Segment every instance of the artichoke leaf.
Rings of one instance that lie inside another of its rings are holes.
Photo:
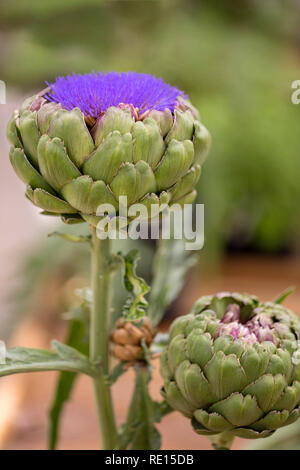
[[[250,395],[243,396],[242,394],[238,393],[234,393],[227,398],[212,405],[209,410],[211,412],[217,412],[233,425],[238,427],[247,426],[255,422],[263,416],[263,412],[258,405],[256,399]]]
[[[134,140],[134,148],[133,159],[135,163],[140,160],[146,161],[153,170],[156,167],[164,153],[165,149],[165,145],[157,123],[156,121],[150,118],[146,118],[143,122],[139,121],[134,124],[132,129],[132,133]]]
[[[192,140],[194,129],[194,119],[190,111],[183,111],[175,110],[174,115],[174,122],[172,127],[165,139],[166,143],[168,144],[174,139],[178,140],[176,141]]]
[[[172,202],[176,202],[184,196],[192,192],[198,181],[200,177],[201,173],[201,169],[200,165],[196,165],[196,166],[191,168],[183,178],[179,181],[171,188],[169,192],[172,198]]]
[[[205,161],[209,152],[211,144],[211,137],[209,132],[203,124],[198,121],[195,121],[194,124],[195,129],[194,133],[193,142],[195,150],[195,163],[202,165]]]
[[[104,115],[99,118],[96,123],[92,129],[92,133],[96,147],[98,147],[105,138],[113,131],[119,131],[121,135],[123,135],[131,131],[134,121],[132,116],[130,110],[126,109],[122,109],[117,107],[109,107],[106,111]]]
[[[45,135],[43,135],[39,141],[38,150],[38,154],[39,166],[42,174],[47,181],[55,190],[59,192],[65,184],[82,175],[78,169],[70,159],[67,154],[63,142],[60,138],[56,137],[52,139]]]
[[[287,420],[289,416],[289,412],[286,410],[282,410],[284,411],[271,411],[265,416],[261,419],[257,421],[249,427],[257,431],[271,430],[274,430],[284,425]]]
[[[243,391],[244,394],[249,394],[256,397],[259,407],[265,412],[270,411],[281,395],[284,389],[287,384],[283,376],[279,374],[273,376],[270,374],[266,374],[261,377],[255,382],[247,386]]]
[[[89,176],[83,175],[66,184],[61,190],[62,196],[68,201],[72,207],[74,207],[79,211],[87,215],[95,215],[99,206],[103,204],[109,204],[116,208],[118,207],[117,202],[111,192],[103,181],[98,181],[94,182]]]
[[[132,140],[132,136],[129,132],[122,136],[119,131],[112,131],[93,153],[89,157],[83,166],[83,172],[91,177],[95,180],[102,180],[106,183],[110,183],[115,175],[116,175],[122,163],[128,162],[132,162],[133,145]]]
[[[72,207],[65,201],[49,193],[43,189],[38,188],[34,190],[29,186],[26,191],[26,195],[33,203],[35,205],[41,208],[47,212],[55,213],[59,214],[70,213],[75,213],[78,211]]]
[[[55,116],[51,121],[48,131],[48,135],[52,138],[59,138],[63,141],[68,153],[69,157],[76,166],[80,167],[94,149],[94,145],[93,140],[85,123],[84,117],[79,108],[75,108],[70,111],[62,109],[56,112]]]
[[[228,396],[232,393],[241,391],[245,386],[247,382],[246,375],[239,362],[239,361],[235,355],[230,355],[226,356],[222,351],[218,351],[206,365],[204,368],[204,373],[208,380],[217,397],[222,400],[224,398]]]
[[[138,161],[136,165],[129,163],[123,164],[117,174],[111,182],[110,186],[117,200],[119,200],[120,196],[127,196],[127,201],[128,205],[132,204],[139,201],[144,196],[148,193],[156,192],[156,183],[154,175],[149,165],[143,161]]]
[[[26,111],[20,115],[19,122],[19,127],[25,153],[32,164],[36,167],[38,167],[38,156],[37,149],[40,137],[40,133],[37,124],[37,113],[35,112]]]
[[[217,432],[221,432],[231,430],[234,426],[229,422],[221,415],[215,412],[211,413],[209,413],[205,410],[199,409],[194,412],[194,416],[195,418],[202,426],[210,431]]]
[[[8,123],[7,130],[7,137],[10,143],[15,147],[22,148],[22,144],[20,135],[20,131],[17,126],[18,113],[19,112],[15,111],[12,116]]]
[[[47,182],[30,163],[25,154],[23,149],[11,147],[9,155],[10,161],[15,171],[18,176],[25,184],[30,185],[33,189],[40,188],[45,190],[52,194],[54,194],[53,190]]]
[[[192,142],[188,140],[181,142],[173,139],[168,146],[166,151],[155,171],[155,177],[157,182],[158,190],[164,190],[169,188],[179,180],[188,170],[193,163],[194,155],[194,148]]]

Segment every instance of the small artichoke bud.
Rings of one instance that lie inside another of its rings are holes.
[[[141,347],[128,344],[129,345],[122,345],[116,344],[113,349],[113,354],[115,357],[123,362],[126,362],[130,364],[130,366],[140,359],[142,355],[142,351]]]
[[[153,333],[150,321],[148,317],[145,317],[139,321],[134,322],[127,321],[124,319],[119,319],[111,336],[112,346],[112,354],[121,361],[128,362],[132,365],[137,361],[143,359],[142,339],[144,340],[147,346],[150,346],[153,338]]]
[[[27,184],[26,195],[30,201],[42,209],[44,214],[59,215],[65,223],[87,222],[95,227],[99,221],[97,208],[102,205],[109,206],[109,213],[120,219],[119,198],[124,195],[127,199],[127,208],[136,203],[143,204],[149,213],[148,218],[157,216],[167,205],[177,204],[182,205],[191,203],[196,198],[196,188],[201,172],[201,167],[208,153],[210,141],[209,133],[199,120],[199,116],[182,91],[152,76],[130,72],[121,74],[112,72],[60,77],[46,89],[36,95],[25,100],[19,111],[14,113],[7,126],[7,136],[13,147],[10,153],[11,162],[17,174]]]
[[[299,356],[300,320],[289,310],[273,302],[260,303],[257,297],[235,293],[220,293],[213,296],[203,297],[196,302],[190,314],[180,317],[174,321],[170,329],[169,342],[161,356],[161,372],[164,379],[163,395],[171,406],[191,419],[193,427],[198,434],[212,435],[228,431],[233,435],[245,438],[258,438],[270,436],[277,429],[293,422],[300,416],[300,373]]]

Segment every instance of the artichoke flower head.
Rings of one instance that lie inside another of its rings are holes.
[[[300,416],[300,321],[291,311],[274,302],[260,303],[256,297],[248,295],[221,293],[214,296],[202,297],[195,304],[190,314],[180,317],[174,321],[171,327],[168,345],[161,355],[161,370],[164,380],[163,394],[171,407],[192,419],[192,424],[196,432],[200,434],[212,435],[227,431],[240,437],[251,438],[267,437],[277,429],[293,422]]]
[[[25,101],[20,109],[14,113],[8,125],[7,136],[12,145],[10,152],[10,161],[17,174],[27,186],[26,196],[46,214],[62,216],[63,220],[70,223],[86,221],[95,226],[100,217],[96,216],[99,205],[106,204],[118,215],[120,196],[127,196],[127,206],[141,202],[147,209],[155,203],[159,206],[176,203],[183,204],[192,202],[196,195],[195,186],[200,176],[201,168],[209,149],[210,135],[200,122],[198,112],[190,103],[182,91],[153,76],[134,72],[122,73],[92,73],[84,75],[76,74],[58,78],[43,91]]]

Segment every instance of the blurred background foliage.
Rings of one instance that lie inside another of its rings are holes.
[[[206,243],[204,254],[210,260],[218,261],[226,247],[273,252],[296,250],[300,229],[299,216],[300,166],[298,136],[298,121],[300,108],[291,103],[291,82],[296,79],[299,68],[300,34],[299,30],[300,4],[299,0],[231,0],[227,1],[207,0],[146,0],[138,1],[64,0],[2,0],[0,20],[2,43],[0,74],[10,87],[14,87],[25,94],[42,88],[46,79],[50,81],[60,74],[98,70],[133,70],[155,74],[187,91],[192,101],[200,110],[204,122],[213,134],[213,145],[211,154],[199,183],[199,200],[206,204]]]
[[[95,70],[139,71],[154,74],[186,91],[194,105],[199,108],[203,121],[212,133],[213,145],[199,182],[198,201],[205,204],[205,245],[201,253],[201,266],[204,271],[216,269],[226,251],[247,251],[278,255],[299,253],[300,217],[299,203],[300,197],[299,119],[300,107],[291,104],[292,82],[300,77],[300,0],[32,0],[2,0],[0,6],[0,78],[5,81],[10,92],[22,97],[38,91],[58,75]],[[89,259],[86,246],[70,245],[60,238],[52,238],[39,243],[21,261],[17,278],[22,280],[18,287],[12,286],[12,312],[4,328],[1,321],[2,340],[8,336],[19,317],[25,312],[46,307],[44,298],[53,292],[60,302],[47,308],[58,315],[70,304],[70,291],[87,283]],[[140,274],[150,280],[152,244],[141,243],[143,261],[140,265]],[[285,437],[290,446],[292,437],[299,444],[299,424]],[[114,308],[122,304],[124,293],[120,287]],[[81,226],[64,230],[73,233],[86,229]],[[282,443],[274,442],[274,447],[285,448],[285,441],[282,437]],[[120,277],[114,281],[120,286]]]

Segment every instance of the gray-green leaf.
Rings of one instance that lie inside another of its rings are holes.
[[[159,243],[159,247],[154,260],[153,278],[149,300],[149,309],[148,314],[150,318],[152,325],[156,326],[162,318],[166,309],[178,295],[184,283],[185,275],[189,268],[195,264],[196,260],[196,256],[189,256],[190,252],[185,250],[185,240],[176,240],[174,239],[166,240],[161,239]]]
[[[8,349],[6,353],[5,362],[0,365],[0,377],[15,374],[17,373],[60,370],[75,372],[80,372],[88,375],[94,378],[98,374],[97,369],[89,360],[79,353],[75,354],[75,349],[71,354],[70,350],[66,351],[59,342],[54,342],[54,345],[59,353],[41,349],[36,349],[19,347]]]
[[[149,378],[150,380],[149,371],[145,368],[140,368],[136,370],[136,379],[135,388],[126,422],[123,427],[121,437],[121,449],[129,448],[135,450],[142,450],[146,449],[151,450],[155,450],[160,449],[161,441],[160,435],[154,424],[154,423],[159,421],[161,417],[160,410],[160,404],[152,400],[149,394],[148,388]]]
[[[78,376],[77,372],[62,371],[59,375],[57,383],[54,397],[49,414],[49,421],[48,444],[50,450],[54,450],[56,447],[58,436],[61,415],[65,404],[69,400],[73,387]],[[87,340],[85,343],[84,339],[86,331],[85,325],[80,321],[74,320],[70,322],[68,336],[66,342],[69,345],[79,350],[82,354],[88,355],[89,346]]]

